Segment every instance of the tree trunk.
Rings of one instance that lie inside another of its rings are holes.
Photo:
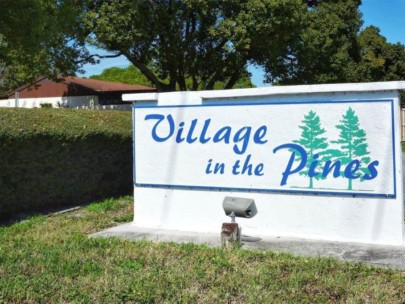
[[[225,89],[231,89],[236,83],[239,80],[240,76],[240,72],[239,70],[234,72],[229,80],[226,84],[224,88]]]

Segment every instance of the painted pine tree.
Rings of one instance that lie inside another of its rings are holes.
[[[311,162],[316,154],[318,155],[318,163],[322,163],[324,161],[321,156],[326,152],[328,147],[327,138],[321,136],[326,132],[321,126],[320,120],[319,116],[315,112],[311,110],[307,115],[304,115],[303,125],[298,127],[302,130],[300,140],[293,140],[293,142],[299,144],[306,150],[308,159],[306,166],[299,174],[304,175],[309,177],[309,188],[313,188],[314,183],[313,178],[318,179],[322,178],[321,173],[314,176],[310,176],[309,173]],[[297,157],[296,161],[301,161],[301,159]]]
[[[363,166],[368,164],[370,160],[368,148],[368,144],[366,142],[366,132],[360,128],[360,125],[358,117],[350,106],[349,108],[343,116],[343,120],[340,120],[340,124],[336,125],[336,126],[340,131],[339,139],[336,141],[332,141],[332,143],[336,143],[341,145],[340,147],[341,155],[339,159],[343,165],[347,165],[349,163],[354,159],[360,160],[361,164],[358,170],[363,172],[367,174],[368,172],[367,166]],[[352,190],[352,179],[348,178],[348,190]]]

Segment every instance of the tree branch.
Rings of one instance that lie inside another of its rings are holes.
[[[193,73],[192,78],[192,89],[193,91],[197,91],[199,86],[198,80],[197,79],[195,75]]]
[[[94,58],[102,59],[111,58],[116,58],[124,54],[120,52],[119,53],[112,55],[105,55],[93,54],[86,57],[80,60],[74,62],[77,64],[84,63]]]
[[[231,89],[239,79],[240,77],[240,70],[236,70],[232,75],[231,77],[226,84],[224,88],[225,89]]]
[[[140,62],[135,60],[124,54],[130,61],[134,66],[138,68],[145,77],[154,84],[158,92],[168,91],[169,87],[168,85],[160,81],[152,71],[145,65]]]
[[[213,90],[216,82],[220,80],[219,79],[223,71],[221,71],[223,70],[218,68],[214,75],[212,77],[209,81],[207,85],[205,87],[206,90]]]

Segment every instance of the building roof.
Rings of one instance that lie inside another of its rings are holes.
[[[153,92],[157,90],[155,88],[139,85],[134,85],[104,81],[93,79],[81,78],[69,76],[70,77],[64,77],[64,82],[68,84],[74,84],[89,88],[99,92],[114,92],[123,91],[121,92],[128,91],[146,91]]]
[[[9,93],[8,96],[9,98],[15,94],[15,92],[20,92],[26,89],[30,90],[39,88],[42,85],[49,83],[58,83],[65,84],[69,86],[82,87],[88,91],[101,92],[110,92],[133,93],[138,93],[156,92],[155,88],[139,85],[131,85],[122,83],[118,83],[93,79],[89,79],[70,76],[61,76],[57,82],[51,80],[46,77],[42,77],[38,78],[35,82],[28,84],[24,85]]]

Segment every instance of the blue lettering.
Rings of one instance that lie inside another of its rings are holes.
[[[216,143],[220,141],[224,140],[225,143],[229,144],[230,140],[231,131],[231,127],[227,126],[226,126],[222,128],[214,135],[213,140],[213,142]]]
[[[211,164],[212,166],[212,159],[209,159],[208,164],[206,168],[206,174],[208,174],[212,173]]]
[[[164,115],[158,114],[148,114],[150,115],[146,115],[145,120],[155,119],[158,120],[153,127],[152,132],[152,137],[155,141],[159,142],[163,142],[170,138],[173,135],[174,131],[174,121],[170,113],[167,117],[167,120],[169,124],[169,134],[165,137],[160,137],[157,133],[157,128],[159,125],[164,119]]]
[[[262,176],[265,174],[263,173],[262,173],[264,166],[264,164],[263,163],[259,163],[261,164],[257,165],[254,171],[254,174],[257,176]]]
[[[240,154],[244,154],[246,151],[249,140],[250,135],[251,131],[251,127],[243,127],[235,133],[234,140],[235,144],[233,149],[235,153]],[[237,145],[237,143],[241,141],[242,139],[242,147],[239,149]]]
[[[217,163],[216,165],[215,163],[214,174],[217,174],[219,172],[221,174],[225,173],[224,172],[225,164],[223,163]]]
[[[241,174],[245,174],[246,170],[249,176],[252,175],[252,171],[253,165],[250,163],[251,155],[250,153],[246,158],[243,166],[241,172]]]
[[[293,150],[293,151],[290,158],[286,168],[282,175],[283,175],[280,185],[281,186],[285,185],[289,176],[296,173],[300,171],[306,166],[307,160],[307,154],[304,148],[303,149],[300,145],[294,144],[284,144],[277,147],[273,150],[273,153],[275,153],[281,149],[289,149]],[[301,161],[298,166],[294,169],[292,169],[293,165],[295,161],[296,151],[301,159]]]
[[[176,142],[179,143],[185,140],[184,136],[182,139],[182,135],[184,124],[184,122],[181,122],[179,125],[179,131],[177,133],[176,138]]]
[[[308,176],[311,177],[315,177],[320,173],[315,171],[316,167],[318,164],[318,163],[317,159],[319,158],[319,154],[314,154],[313,157],[313,161],[312,161],[308,172]]]
[[[327,177],[329,173],[333,170],[333,177],[336,178],[340,176],[340,171],[341,165],[340,161],[336,161],[336,162],[332,164],[332,161],[329,160],[325,162],[325,166],[323,170],[322,177]]]
[[[232,174],[234,175],[238,175],[241,173],[239,172],[238,171],[238,170],[240,166],[240,160],[237,160],[232,168]]]
[[[368,165],[368,170],[370,174],[367,174],[363,176],[364,180],[371,180],[377,177],[378,173],[376,168],[379,164],[379,161],[377,160],[372,162]]]
[[[360,166],[360,161],[358,160],[352,160],[347,166],[344,171],[344,176],[349,179],[356,179],[360,177],[360,175],[355,175],[355,174],[358,170]]]
[[[198,121],[199,120],[195,119],[193,120],[192,120],[191,124],[190,129],[187,135],[187,143],[192,143],[196,141],[197,139],[197,137],[193,138],[193,133],[196,125]]]
[[[214,168],[214,170],[212,170],[212,159],[209,159],[208,164],[206,168],[206,174],[212,174],[210,173],[216,174],[221,173],[219,174],[224,174],[225,166],[225,164],[223,163],[215,163]]]
[[[228,144],[233,143],[233,151],[237,154],[243,154],[247,151],[253,130],[251,126],[246,126],[238,129],[233,136],[233,130],[231,126],[225,126],[221,128],[214,133],[210,130],[211,119],[206,119],[199,134],[195,134],[199,123],[198,119],[193,119],[190,124],[187,122],[182,121],[176,126],[172,115],[152,114],[145,115],[145,120],[155,120],[151,133],[152,138],[157,142],[164,142],[174,136],[174,139],[177,144],[184,142],[191,144],[198,141],[202,144],[205,144],[211,141],[214,143],[224,142],[224,144]],[[266,126],[263,125],[254,131],[253,139],[254,143],[262,145],[268,142],[266,138],[267,130]]]
[[[200,135],[200,142],[203,144],[207,143],[210,139],[210,137],[206,138],[206,136],[207,130],[210,124],[211,120],[212,119],[207,119],[206,121],[205,119],[204,125],[202,131]]]
[[[265,126],[260,126],[256,131],[254,135],[254,142],[257,144],[263,144],[267,143],[268,140],[262,140],[266,134],[267,130],[267,127]]]
[[[265,175],[262,172],[264,167],[264,163],[261,163],[256,166],[255,166],[251,163],[251,159],[252,155],[250,154],[248,155],[247,155],[241,169],[241,161],[239,160],[236,161],[232,168],[232,174],[235,175],[239,175],[239,174],[243,175],[247,173],[247,175],[251,176],[252,175],[261,176]]]

